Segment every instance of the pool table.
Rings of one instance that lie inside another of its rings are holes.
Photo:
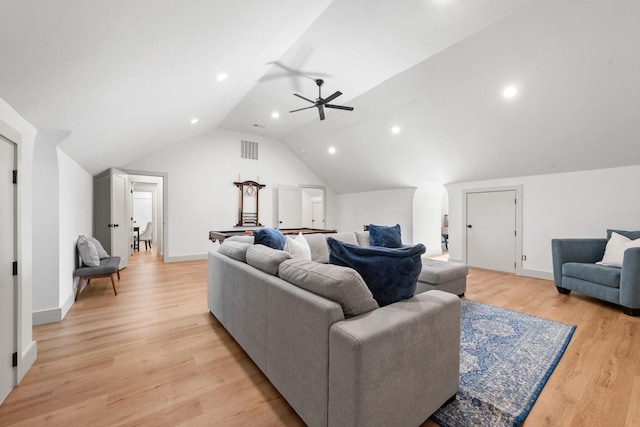
[[[238,235],[250,235],[252,232],[252,230],[248,230],[240,229],[242,230],[218,231],[209,231],[209,239],[213,242],[218,241],[221,243],[228,237]],[[293,229],[280,229],[281,232],[286,235],[289,234],[316,234],[320,233],[324,234],[329,233],[334,233],[338,230],[319,229],[305,228],[295,228]]]

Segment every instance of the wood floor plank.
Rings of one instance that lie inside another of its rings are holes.
[[[77,426],[181,425],[194,426],[226,425],[297,426],[305,425],[236,342],[208,311],[206,289],[207,264],[205,260],[165,264],[152,251],[134,255],[117,283],[118,295],[114,296],[108,279],[95,279],[81,294],[63,322],[34,327],[34,338],[38,343],[38,359],[19,387],[13,390],[0,408],[0,425],[48,426],[52,425]],[[640,426],[640,318],[626,316],[615,306],[572,292],[571,296],[559,295],[552,282],[471,268],[465,298],[578,326],[571,342],[525,422],[524,426]],[[428,420],[424,426],[436,426]]]

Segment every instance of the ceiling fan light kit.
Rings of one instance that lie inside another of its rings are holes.
[[[320,120],[325,120],[325,113],[324,108],[337,109],[351,111],[353,111],[353,107],[331,104],[328,103],[343,94],[339,91],[335,92],[327,98],[322,98],[321,92],[321,88],[324,83],[323,79],[316,79],[315,81],[318,88],[318,98],[314,101],[303,96],[298,94],[293,93],[295,97],[296,96],[315,105],[290,111],[291,113],[308,109],[313,108],[317,108],[319,113]]]

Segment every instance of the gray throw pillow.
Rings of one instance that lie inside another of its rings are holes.
[[[268,274],[273,275],[277,275],[279,265],[284,261],[291,258],[290,254],[281,250],[274,249],[261,244],[255,244],[248,247],[246,253],[246,263]]]
[[[99,259],[109,258],[110,256],[103,247],[101,243],[94,237],[87,237],[87,240],[91,242],[95,245]]]
[[[299,287],[336,302],[341,305],[346,319],[376,309],[378,305],[371,292],[362,278],[356,271],[350,268],[328,264],[323,264],[311,261],[299,259],[291,259],[281,263],[279,269],[280,278]]]
[[[78,237],[77,245],[78,251],[81,258],[83,264],[90,267],[98,267],[100,264],[100,258],[99,258],[96,246],[84,236],[82,235]]]

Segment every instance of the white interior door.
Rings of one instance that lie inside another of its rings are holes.
[[[516,190],[512,190],[466,193],[467,218],[466,229],[467,257],[467,262],[469,266],[512,273],[516,272]]]
[[[95,178],[94,183],[94,235],[111,255],[121,257],[120,268],[128,266],[128,258],[130,251],[130,215],[127,208],[127,190],[128,182],[126,173],[112,168],[108,173],[102,174]]]
[[[284,187],[280,186],[278,190],[278,228],[284,229],[299,228],[303,226],[302,221],[302,195],[300,187]]]
[[[13,387],[14,383],[14,369],[11,362],[15,346],[14,280],[13,271],[13,263],[15,259],[15,186],[12,179],[15,162],[15,145],[0,136],[0,268],[0,404],[5,399]]]
[[[325,229],[324,208],[324,204],[321,202],[312,202],[312,228],[321,229]]]
[[[127,174],[116,169],[112,169],[110,174],[111,178],[111,225],[111,245],[112,255],[121,257],[120,268],[125,268],[128,264],[128,257],[130,253],[130,215],[127,208],[127,198],[129,193],[127,191]]]

